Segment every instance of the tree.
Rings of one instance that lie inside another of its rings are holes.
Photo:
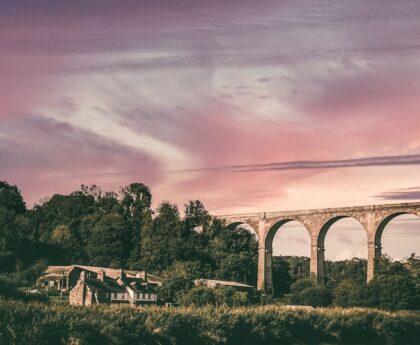
[[[191,201],[191,200],[185,205],[184,212],[185,215],[183,224],[184,224],[183,228],[185,233],[188,234],[193,230],[197,231],[202,232],[208,231],[211,221],[211,217],[200,200]]]
[[[318,286],[314,278],[310,277],[296,281],[291,287],[291,293],[289,296],[289,301],[293,304],[301,305],[320,306],[327,306],[331,303],[332,299],[331,290],[324,286]]]
[[[273,257],[273,267],[272,269],[273,273],[273,277],[274,297],[279,297],[285,294],[290,292],[290,286],[292,282],[292,279],[290,275],[290,266],[289,262],[279,257]]]
[[[149,187],[141,183],[133,183],[120,189],[120,202],[122,209],[124,215],[130,228],[130,236],[131,240],[129,248],[130,255],[128,264],[132,268],[139,266],[141,262],[141,243],[142,233],[146,231],[146,228],[151,226],[152,217],[152,213],[150,208],[152,197]]]
[[[338,284],[334,290],[333,295],[333,304],[339,306],[343,307],[360,306],[364,304],[364,290],[366,287],[366,283],[360,283],[354,280],[350,279],[345,279]]]
[[[152,270],[158,272],[166,269],[173,264],[176,258],[176,253],[178,241],[179,228],[181,224],[178,208],[174,205],[166,202],[159,205],[157,212],[158,216],[153,220],[152,227],[146,228],[141,241],[141,246],[142,256],[141,261],[144,268],[148,270]]]
[[[214,236],[210,236],[209,246],[210,256],[214,259],[216,267],[215,276],[220,279],[241,281],[255,285],[256,281],[256,273],[258,245],[255,236],[245,229],[240,228],[236,229],[221,227],[223,228],[217,228],[221,225],[215,222]]]
[[[54,229],[51,236],[51,240],[59,245],[63,247],[65,244],[69,242],[71,238],[71,234],[70,229],[67,225],[60,225],[55,228]]]
[[[215,305],[217,301],[217,297],[215,289],[210,288],[203,286],[197,286],[193,288],[180,295],[178,299],[179,303],[186,306],[195,305],[193,306],[198,306]]]
[[[20,192],[17,187],[9,184],[5,181],[0,181],[0,208],[4,208],[9,211],[11,211],[17,214],[24,214],[26,211],[26,206],[22,196]]]
[[[89,259],[89,264],[97,266],[119,268],[124,267],[127,259],[127,253],[125,243],[128,237],[127,226],[122,216],[115,212],[105,214],[97,213],[89,217],[89,218],[85,225],[89,225],[93,223],[87,242],[87,251]]]
[[[392,262],[387,258],[383,258],[374,277],[367,286],[365,298],[367,306],[377,307],[390,310],[411,309],[420,309],[420,298],[418,289],[416,286],[416,280],[410,269],[400,262]]]

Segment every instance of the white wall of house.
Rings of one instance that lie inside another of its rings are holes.
[[[135,298],[138,301],[154,301],[154,303],[157,299],[157,295],[153,293],[142,293],[137,292]]]
[[[128,299],[126,294],[125,292],[123,293],[118,292],[114,292],[112,293],[111,294],[111,300],[126,300]]]

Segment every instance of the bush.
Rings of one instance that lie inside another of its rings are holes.
[[[364,289],[366,286],[366,284],[361,284],[353,280],[347,279],[342,281],[338,284],[334,290],[333,295],[333,304],[337,306],[346,307],[356,306],[360,306],[365,304],[364,297]]]
[[[366,296],[366,305],[377,307],[389,310],[397,310],[406,309],[411,310],[420,309],[420,298],[416,286],[415,281],[411,275],[407,274],[388,275],[386,274],[379,274],[367,285]]]
[[[210,288],[203,286],[197,286],[187,291],[178,298],[179,304],[186,306],[190,306],[192,305],[197,306],[216,305],[217,295],[215,289]]]
[[[330,305],[332,301],[332,297],[331,290],[324,286],[318,286],[313,278],[309,278],[301,279],[292,284],[291,289],[291,293],[288,297],[289,303],[296,305],[304,305],[317,307],[322,306],[326,306]]]
[[[371,309],[354,308],[350,309],[310,309],[273,306],[226,308],[203,307],[175,308],[152,307],[142,308],[97,306],[93,307],[77,307],[66,305],[53,305],[38,303],[25,303],[14,301],[0,301],[0,344],[23,344],[105,344],[109,345],[142,344],[146,345],[169,344],[214,345],[219,344],[234,345],[285,344],[360,343],[368,340],[373,344],[415,344],[420,333],[420,314],[413,312],[387,312]]]

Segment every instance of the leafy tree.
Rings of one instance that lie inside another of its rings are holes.
[[[332,299],[331,290],[324,286],[317,286],[314,278],[310,278],[302,279],[295,282],[291,287],[291,293],[289,296],[289,301],[293,304],[301,305],[320,306],[327,306],[331,304]]]
[[[181,224],[180,215],[177,206],[166,202],[160,205],[157,211],[158,215],[153,221],[151,228],[146,228],[141,242],[142,260],[142,266],[149,270],[153,270],[158,272],[164,270],[173,264],[176,258],[176,245],[178,243],[178,235]]]
[[[369,306],[378,307],[391,310],[408,309],[420,309],[420,300],[419,293],[415,276],[410,272],[409,267],[400,262],[391,262],[388,258],[384,257],[381,261],[373,279],[368,283],[366,291],[366,304]]]
[[[216,305],[223,305],[231,307],[248,305],[250,302],[250,297],[248,292],[239,291],[232,287],[221,286],[214,289],[215,294],[216,298]]]
[[[152,197],[150,190],[147,186],[141,183],[133,183],[128,186],[121,188],[120,191],[121,198],[120,202],[123,214],[128,222],[130,229],[131,244],[129,248],[130,254],[128,265],[132,268],[140,265],[141,261],[141,241],[142,233],[145,232],[146,228],[150,226],[152,215],[151,209],[150,209]]]
[[[360,283],[355,280],[351,279],[344,279],[336,286],[333,292],[333,304],[338,306],[345,307],[360,306],[364,304],[364,291],[366,287],[366,283]]]
[[[217,301],[217,295],[215,289],[210,288],[203,286],[197,286],[180,295],[178,299],[179,303],[186,306],[195,305],[193,306],[198,306],[215,305]]]
[[[274,297],[279,297],[285,294],[290,292],[290,287],[292,280],[290,273],[290,266],[289,262],[278,257],[273,257],[273,269],[272,267],[273,275]]]
[[[127,259],[126,254],[127,253],[125,243],[128,237],[127,226],[123,218],[120,214],[115,212],[105,214],[99,213],[92,215],[85,220],[85,224],[93,224],[88,237],[86,246],[90,264],[97,266],[119,268],[124,267]]]
[[[9,184],[5,181],[0,181],[0,208],[4,208],[9,211],[11,211],[17,214],[24,214],[26,211],[26,206],[22,196],[20,192],[17,187]]]
[[[51,236],[51,240],[61,246],[63,246],[70,241],[71,237],[71,235],[70,228],[66,225],[60,225],[55,228],[54,229]]]
[[[163,279],[162,285],[159,289],[159,295],[161,300],[169,302],[178,302],[179,296],[194,287],[194,279],[200,276],[200,269],[199,265],[195,262],[176,262],[166,270],[162,273]]]
[[[242,281],[255,285],[256,279],[255,275],[257,263],[258,244],[254,235],[245,229],[219,228],[216,227],[215,234],[211,239],[209,245],[209,249],[216,265],[215,276],[220,279]],[[216,222],[216,226],[219,226]]]
[[[209,229],[211,222],[211,217],[200,200],[196,200],[194,201],[190,200],[185,206],[184,212],[185,216],[184,219],[183,226],[185,234],[188,234],[192,231],[205,232]]]
[[[20,246],[22,242],[22,238],[21,234],[17,230],[17,222],[16,215],[14,212],[2,207],[0,210],[0,251],[16,251]]]

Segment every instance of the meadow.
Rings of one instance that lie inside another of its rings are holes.
[[[420,313],[404,311],[391,312],[362,308],[294,308],[272,305],[252,307],[228,308],[224,307],[180,308],[151,307],[141,308],[96,306],[97,307],[78,307],[66,305],[5,300],[0,300],[0,344],[73,344],[116,344],[120,345],[131,344],[183,344],[188,345],[239,344],[243,345],[274,344],[353,344],[416,344],[420,334]]]

